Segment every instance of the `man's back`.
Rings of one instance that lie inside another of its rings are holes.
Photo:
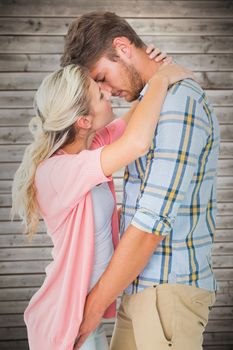
[[[143,272],[139,276],[127,289],[126,293],[131,294],[160,283],[178,283],[192,285],[212,291],[216,289],[216,285],[211,268],[211,250],[215,228],[216,204],[216,172],[219,149],[219,128],[217,120],[204,92],[197,83],[191,80],[185,80],[172,86],[169,90],[162,109],[161,116],[150,151],[127,167],[124,178],[124,188],[123,209],[121,221],[121,234],[125,231],[130,223],[142,230],[166,237],[157,248]]]

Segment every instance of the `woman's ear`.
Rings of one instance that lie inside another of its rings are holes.
[[[92,126],[93,117],[88,115],[89,116],[83,116],[79,117],[75,123],[75,126],[82,129],[86,129],[86,130],[91,128]]]

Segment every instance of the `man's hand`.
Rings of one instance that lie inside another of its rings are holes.
[[[97,301],[97,291],[96,293],[97,288],[94,287],[88,295],[86,300],[84,312],[83,320],[80,327],[78,335],[75,342],[74,347],[75,350],[80,348],[83,344],[87,338],[98,326],[101,322],[105,309],[102,305],[101,307],[101,301],[99,296]]]
[[[74,347],[76,349],[80,348],[83,343],[90,334],[99,324],[105,311],[108,307],[118,296],[138,275],[144,268],[157,246],[164,238],[164,237],[144,232],[137,228],[131,225],[129,225],[119,243],[107,268],[87,297],[84,313],[83,321],[80,328],[76,343],[78,347]]]

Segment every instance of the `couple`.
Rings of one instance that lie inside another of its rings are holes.
[[[216,170],[219,146],[219,127],[211,106],[203,90],[193,79],[191,72],[177,65],[150,58],[142,41],[125,20],[112,13],[86,13],[71,24],[66,39],[65,50],[61,60],[62,68],[46,77],[36,93],[35,104],[37,115],[30,123],[30,128],[34,135],[34,142],[26,148],[23,160],[14,178],[12,214],[20,214],[30,235],[36,232],[40,216],[43,218],[54,245],[52,252],[53,260],[46,268],[46,277],[42,286],[32,298],[24,314],[31,350],[108,350],[107,341],[101,323],[102,318],[115,317],[115,301],[119,293],[123,293],[110,346],[110,350],[163,350],[169,347],[178,350],[202,350],[203,332],[208,321],[209,309],[215,301],[216,283],[212,272],[211,251],[214,237],[216,209]],[[118,244],[118,216],[112,174],[125,166],[123,202],[120,217],[120,230],[121,238]],[[129,102],[137,100],[123,117],[114,120],[109,99],[111,95],[122,97]]]

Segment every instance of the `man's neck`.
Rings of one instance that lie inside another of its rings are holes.
[[[134,65],[141,77],[143,84],[146,85],[151,78],[158,70],[162,63],[161,62],[157,62],[149,58],[149,57],[143,49],[134,49],[137,51],[135,56]]]

